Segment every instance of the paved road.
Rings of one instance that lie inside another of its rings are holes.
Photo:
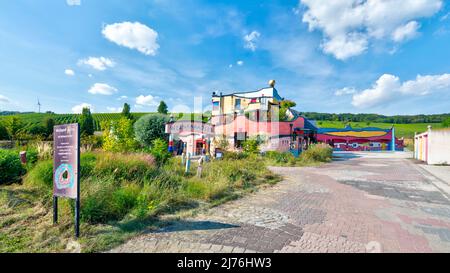
[[[242,199],[222,205],[192,219],[177,223],[155,232],[142,235],[115,249],[111,252],[450,252],[450,202],[447,196],[433,184],[436,178],[409,160],[398,156],[368,156],[357,154],[344,157],[337,161],[319,167],[297,168],[272,168],[276,172],[284,175],[285,180],[274,187],[263,190]]]

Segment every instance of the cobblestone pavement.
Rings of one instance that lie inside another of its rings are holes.
[[[296,168],[273,167],[272,170],[283,175],[286,179],[273,187],[265,189],[241,199],[219,206],[193,218],[170,225],[158,231],[142,235],[110,251],[113,252],[214,252],[218,253],[267,252],[450,252],[450,202],[446,195],[434,186],[429,175],[425,175],[411,160],[399,158],[374,158],[359,156],[346,158],[318,167]]]

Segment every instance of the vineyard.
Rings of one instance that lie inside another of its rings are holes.
[[[81,115],[75,114],[59,114],[33,113],[28,114],[19,114],[14,116],[18,116],[23,124],[24,124],[23,129],[26,130],[31,127],[38,124],[42,124],[46,118],[53,118],[57,124],[77,123]],[[94,113],[92,115],[94,119],[94,127],[96,131],[101,131],[101,123],[104,121],[109,121],[119,119],[122,115],[119,113]],[[133,117],[137,119],[146,114],[152,114],[150,113],[132,113]],[[7,118],[11,116],[0,116],[0,121]]]

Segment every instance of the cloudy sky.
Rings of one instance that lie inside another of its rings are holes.
[[[297,110],[323,112],[364,112],[388,114],[450,113],[450,2],[442,0],[289,0],[258,1],[154,0],[131,1],[110,0],[17,0],[0,2],[0,110],[36,111],[38,97],[45,111],[50,110],[58,113],[79,112],[83,106],[91,106],[95,112],[119,112],[124,102],[131,103],[133,111],[154,111],[160,100],[166,101],[173,112],[194,108],[194,104],[208,106],[212,91],[230,92],[255,90],[267,86],[268,80],[275,79],[280,96],[297,101]],[[203,101],[194,103],[194,97],[202,97]]]

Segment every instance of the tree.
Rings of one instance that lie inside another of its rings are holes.
[[[146,115],[137,120],[134,127],[136,138],[143,146],[151,147],[154,140],[160,138],[167,139],[165,132],[165,125],[168,121],[167,116],[159,114],[154,114],[152,115]]]
[[[128,103],[124,103],[123,109],[122,111],[122,115],[128,119],[132,120],[133,118],[132,114],[131,113],[131,108],[129,104]]]
[[[168,108],[167,104],[163,101],[161,101],[159,105],[157,110],[158,112],[158,113],[166,115],[167,113],[168,115]]]
[[[42,137],[46,135],[46,129],[43,125],[39,124],[35,124],[31,126],[27,131],[29,134],[35,137]]]
[[[88,135],[93,135],[94,133],[94,120],[91,113],[90,109],[86,107],[87,108],[83,108],[79,123],[80,123],[80,130],[81,134]]]
[[[283,100],[282,102],[281,100],[280,107],[279,116],[279,120],[285,120],[287,119],[286,112],[291,108],[296,106],[296,103],[290,100]]]
[[[122,152],[134,151],[137,145],[133,129],[133,124],[131,120],[123,117],[118,120],[113,120],[109,122],[105,121],[102,125],[102,128],[104,128],[103,138],[103,148],[105,151]]]
[[[18,139],[20,134],[21,129],[23,128],[23,124],[22,120],[18,117],[17,116],[13,116],[8,118],[7,118],[5,122],[5,126],[7,130],[10,137],[14,140]]]
[[[442,126],[445,127],[450,127],[450,117],[446,118],[442,123]]]
[[[10,137],[7,129],[1,122],[0,124],[0,140],[8,140]]]
[[[50,117],[47,117],[44,121],[45,133],[47,138],[51,136],[53,133],[53,129],[55,125],[56,124],[54,119]]]

